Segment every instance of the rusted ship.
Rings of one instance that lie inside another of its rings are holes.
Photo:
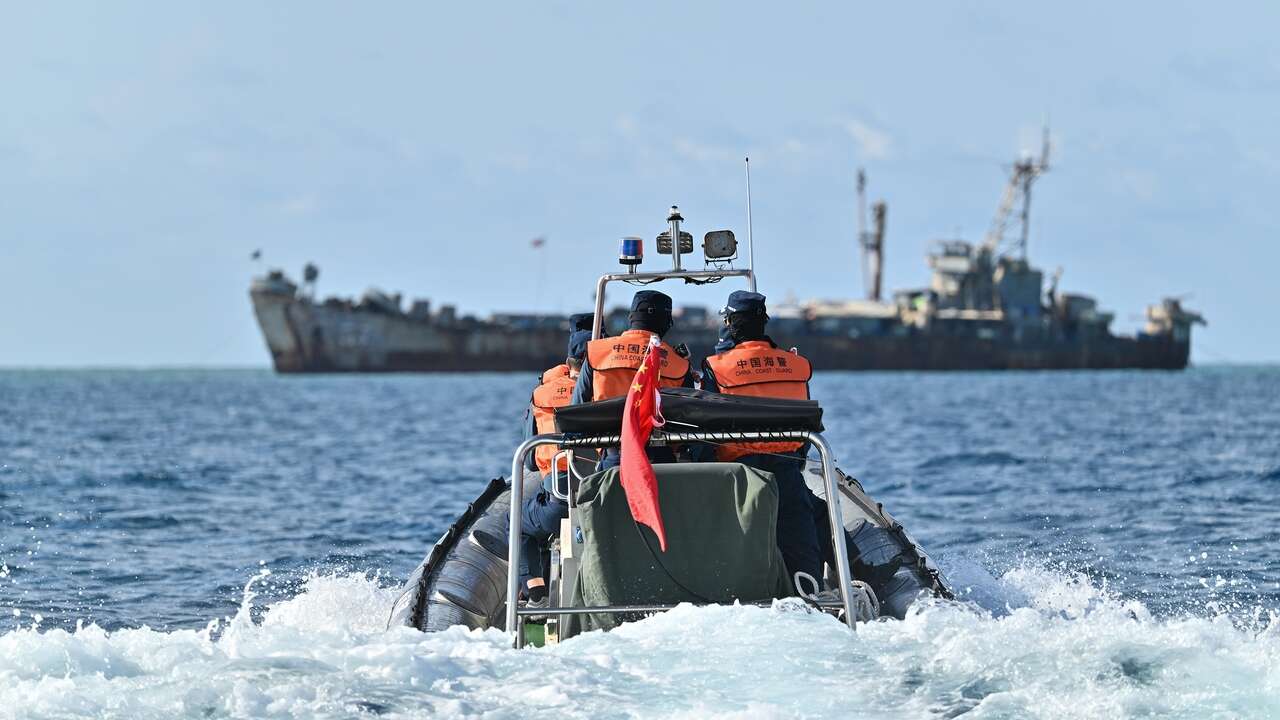
[[[933,274],[928,287],[895,292],[889,301],[880,299],[886,204],[874,203],[867,228],[864,175],[858,171],[859,234],[867,296],[858,300],[819,300],[772,305],[770,329],[779,345],[800,347],[816,366],[826,370],[1179,369],[1188,365],[1192,327],[1205,321],[1172,297],[1147,308],[1145,328],[1131,336],[1111,332],[1114,313],[1103,311],[1092,297],[1058,291],[1060,269],[1048,278],[1027,260],[1031,184],[1048,168],[1048,138],[1039,157],[1016,161],[990,229],[981,244],[957,240],[937,241],[926,258]],[[568,320],[561,316],[522,313],[496,314],[483,319],[461,314],[449,304],[434,310],[427,300],[414,300],[406,308],[401,296],[370,289],[359,300],[315,297],[316,267],[307,265],[301,286],[276,269],[253,281],[249,295],[277,372],[330,372],[540,371],[562,361]],[[710,352],[717,339],[719,315],[702,307],[679,308],[670,341],[686,344],[695,360]],[[606,328],[621,328],[625,323],[625,309],[611,312]],[[732,262],[707,256],[708,265]],[[680,241],[692,245],[692,236],[685,232]]]

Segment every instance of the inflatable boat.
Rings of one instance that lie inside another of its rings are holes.
[[[680,462],[654,465],[668,550],[659,552],[651,530],[632,519],[616,468],[596,471],[598,453],[619,445],[624,398],[562,407],[555,414],[557,432],[531,437],[514,450],[508,477],[491,479],[412,572],[392,609],[389,622],[430,632],[456,626],[501,629],[511,634],[514,644],[554,642],[586,630],[605,629],[685,604],[737,603],[766,605],[785,597],[798,597],[816,612],[831,613],[856,630],[856,623],[903,616],[921,598],[952,596],[939,569],[906,530],[853,478],[838,469],[831,449],[822,435],[822,410],[818,402],[724,395],[684,388],[660,391],[664,427],[653,430],[648,444],[684,448],[716,443],[801,441],[817,455],[805,461],[804,478],[814,498],[825,562],[823,578],[788,573],[776,546],[777,488],[773,475],[738,463]],[[605,288],[612,282],[646,284],[670,279],[701,285],[740,276],[755,290],[754,268],[734,269],[723,257],[726,231],[708,232],[706,269],[689,271],[680,266],[680,253],[692,251],[679,229],[680,214],[673,207],[666,237],[682,238],[674,248],[659,237],[659,250],[674,255],[671,271],[610,273],[597,282],[594,338],[601,337]],[[537,492],[552,492],[568,504],[568,516],[544,553],[549,570],[547,606],[522,600],[518,575],[521,557],[522,501]],[[559,459],[549,479],[525,470],[528,454],[545,445],[556,445]]]

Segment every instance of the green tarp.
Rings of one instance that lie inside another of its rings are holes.
[[[735,463],[680,463],[654,465],[659,485],[659,498],[667,539],[667,552],[661,552],[655,533],[633,521],[616,467],[584,479],[577,493],[582,541],[573,548],[581,564],[571,600],[574,606],[673,604],[681,602],[748,602],[793,595],[776,541],[777,491],[773,475]],[[636,616],[597,615],[565,617],[564,638],[586,630],[613,627]]]

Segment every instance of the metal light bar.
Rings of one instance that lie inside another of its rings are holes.
[[[756,281],[753,269],[742,269],[696,270],[677,270],[658,272],[613,273],[604,275],[597,279],[595,298],[595,309],[592,334],[592,339],[599,339],[603,334],[605,291],[608,283],[620,281],[656,281],[676,279],[703,280],[716,280],[728,277],[742,277],[747,278],[750,290],[756,292]]]
[[[513,455],[511,470],[511,503],[509,516],[508,577],[505,628],[518,646],[520,635],[518,597],[522,526],[522,501],[524,493],[524,463],[529,452],[542,445],[563,445],[579,444],[599,438],[582,438],[568,441],[561,433],[535,435],[522,442]],[[840,495],[837,484],[833,452],[823,436],[815,432],[760,433],[763,437],[807,441],[818,449],[821,460],[833,549],[840,588],[841,604],[849,627],[856,631],[856,617],[853,612],[850,591],[852,584],[846,543],[840,540],[844,537]],[[663,433],[659,439],[683,442],[752,439],[753,433],[691,432],[687,433]],[[545,608],[537,614],[549,614]],[[597,331],[600,317],[597,313]],[[653,607],[649,606],[625,606],[630,607]]]

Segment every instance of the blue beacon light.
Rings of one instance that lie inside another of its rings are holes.
[[[630,266],[634,271],[634,267],[641,264],[643,259],[643,240],[639,237],[625,237],[620,240],[619,263]]]

